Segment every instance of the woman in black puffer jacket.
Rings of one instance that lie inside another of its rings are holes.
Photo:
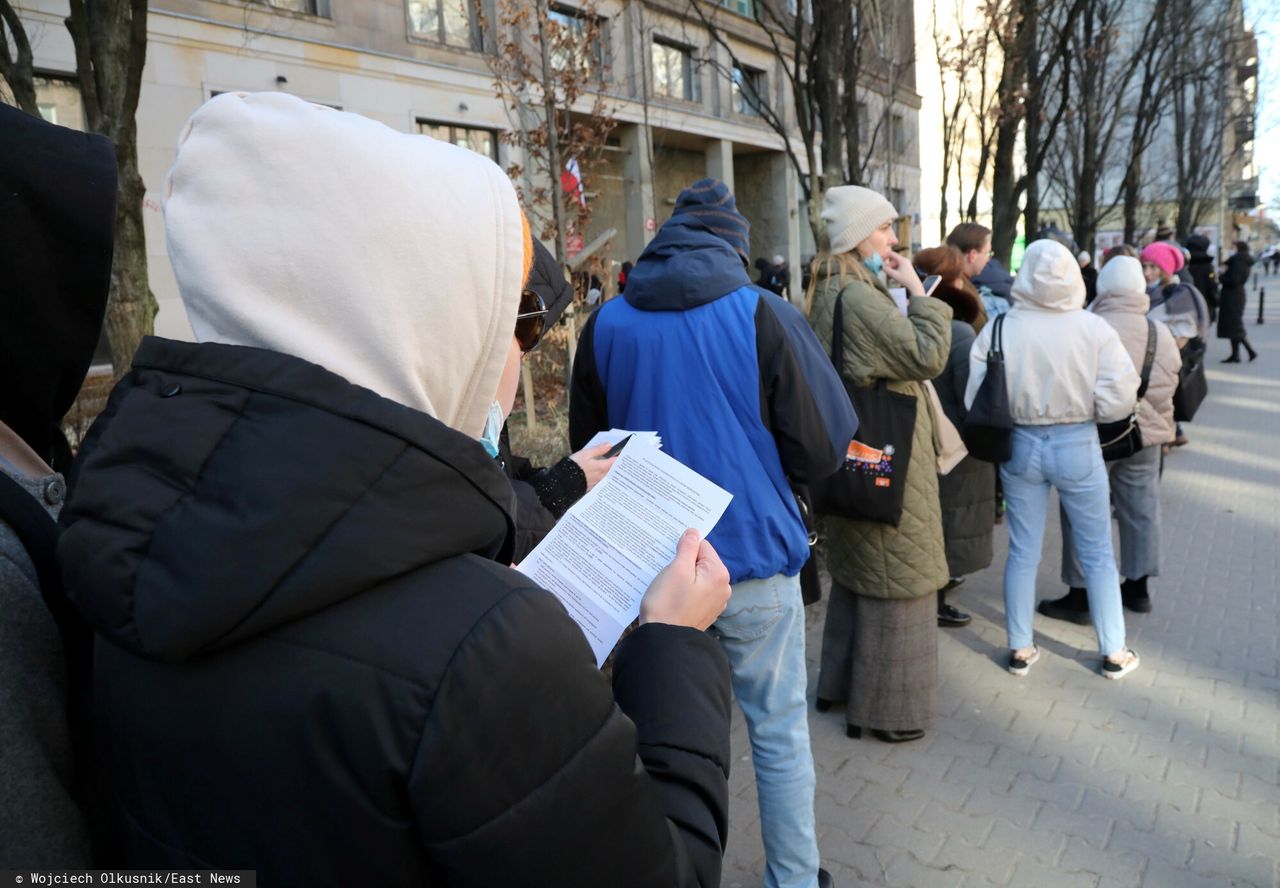
[[[641,604],[640,627],[619,645],[611,690],[581,630],[554,596],[511,568],[513,490],[490,451],[518,385],[521,352],[535,345],[543,312],[521,296],[533,249],[513,188],[497,165],[475,153],[280,94],[224,94],[202,105],[187,126],[164,191],[168,247],[197,343],[146,339],[84,445],[59,551],[67,591],[96,631],[95,708],[124,867],[253,869],[270,885],[710,886],[718,884],[726,831],[729,709],[728,666],[717,642],[704,632],[728,600],[728,574],[708,545],[687,534]]]

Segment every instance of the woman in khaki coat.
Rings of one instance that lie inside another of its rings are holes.
[[[942,372],[949,355],[952,311],[945,303],[927,297],[911,263],[893,252],[896,209],[876,192],[856,186],[840,186],[827,190],[822,214],[831,240],[831,253],[817,256],[809,292],[809,319],[820,341],[830,346],[836,299],[843,300],[844,357],[841,376],[858,387],[884,379],[889,390],[915,396],[917,409],[900,526],[824,516],[826,558],[833,580],[824,633],[818,697],[819,711],[841,701],[847,702],[847,734],[856,739],[865,727],[884,742],[899,742],[921,738],[933,719],[937,679],[936,593],[947,581],[932,414],[924,385]],[[907,312],[903,315],[880,277],[880,273],[909,293]]]

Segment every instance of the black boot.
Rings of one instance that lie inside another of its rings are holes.
[[[1037,609],[1039,613],[1050,618],[1063,620],[1086,626],[1091,623],[1086,589],[1078,587],[1070,587],[1067,595],[1055,600],[1044,600],[1038,603]]]
[[[1152,606],[1147,587],[1147,576],[1135,580],[1125,579],[1121,585],[1121,594],[1124,607],[1137,613],[1151,613]]]
[[[1247,339],[1243,339],[1243,344],[1249,356],[1249,361],[1252,362],[1257,359],[1258,353],[1252,346]]]
[[[971,621],[971,616],[946,603],[946,589],[938,591],[937,596],[938,600],[937,615],[938,626],[945,628],[958,628],[968,625]]]
[[[1231,355],[1222,361],[1222,363],[1240,363],[1239,350],[1241,342],[1239,339],[1233,338],[1230,340],[1231,348]]]

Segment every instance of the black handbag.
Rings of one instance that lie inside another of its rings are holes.
[[[1135,406],[1134,412],[1125,420],[1097,424],[1104,460],[1111,461],[1128,458],[1141,450],[1144,446],[1137,415],[1139,407]],[[1155,323],[1147,319],[1148,333],[1143,365],[1141,372],[1141,383],[1137,393],[1137,403],[1140,404],[1148,388],[1157,342]]]
[[[842,376],[844,345],[842,299],[838,297],[834,311],[831,359],[842,379],[859,421],[858,431],[849,444],[844,462],[835,474],[813,487],[814,506],[819,513],[897,526],[901,520],[917,410],[917,399],[913,396],[888,390],[884,379],[869,387],[856,386]]]
[[[966,416],[962,436],[970,456],[980,460],[999,464],[1011,458],[1014,423],[1010,406],[1003,355],[1003,343],[1002,328],[1006,315],[999,315],[994,322],[993,332],[987,356],[987,370]]]
[[[1179,372],[1178,386],[1174,395],[1174,416],[1176,422],[1188,422],[1192,420],[1207,395],[1208,388],[1204,360],[1206,349],[1204,341],[1199,337],[1193,337],[1181,348],[1182,366]]]

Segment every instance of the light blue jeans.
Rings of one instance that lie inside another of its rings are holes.
[[[1032,645],[1036,576],[1041,555],[1050,487],[1057,489],[1061,505],[1069,517],[1075,548],[1085,579],[1091,616],[1102,654],[1125,651],[1125,629],[1118,577],[1111,536],[1109,481],[1094,423],[1015,427],[1011,459],[1000,467],[1006,504],[1009,533],[1009,553],[1004,576],[1007,631],[1010,649],[1020,649]]]
[[[1119,564],[1121,577],[1134,580],[1159,576],[1161,556],[1161,507],[1159,487],[1160,445],[1149,445],[1130,457],[1108,463],[1113,508],[1119,531]],[[1075,556],[1070,520],[1064,510],[1061,524],[1063,533],[1062,580],[1070,587],[1084,587],[1086,582],[1079,560]]]
[[[746,580],[733,585],[729,604],[710,630],[721,643],[731,665],[733,691],[746,719],[751,743],[766,860],[765,888],[815,888],[819,863],[814,814],[815,774],[808,729],[804,621],[799,577],[778,575],[765,579]]]

